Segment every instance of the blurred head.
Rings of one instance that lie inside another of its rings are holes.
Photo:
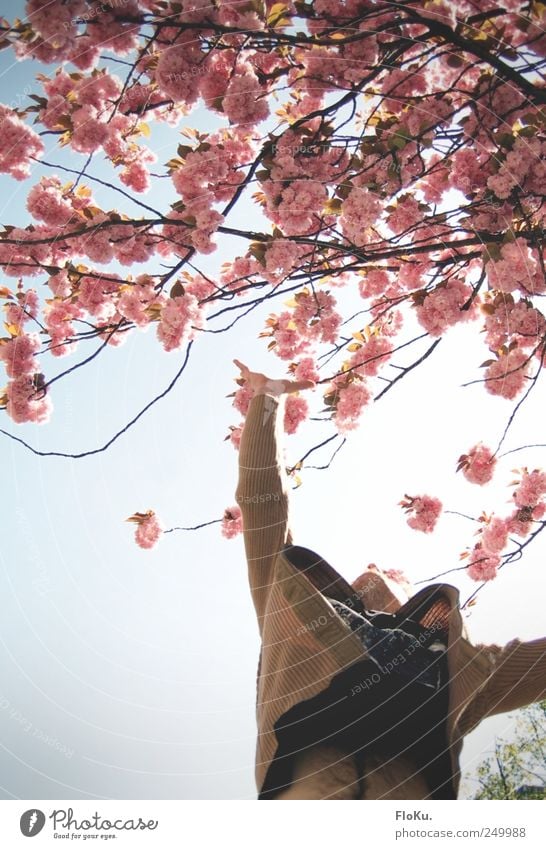
[[[358,593],[364,607],[370,610],[378,610],[390,613],[396,612],[410,597],[412,593],[412,588],[402,572],[398,570],[381,570],[374,564],[370,564],[364,572],[352,582],[353,589]]]

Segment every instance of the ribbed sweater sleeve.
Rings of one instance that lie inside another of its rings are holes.
[[[258,394],[251,399],[241,437],[239,449],[239,473],[236,491],[236,499],[242,513],[244,543],[247,561],[250,588],[261,632],[270,588],[275,557],[285,543],[292,543],[292,536],[289,524],[289,480],[284,467],[281,426],[284,409],[284,396],[278,397],[266,394]]]
[[[493,671],[475,703],[473,713],[481,715],[477,719],[517,709],[546,698],[546,638],[525,642],[515,638],[503,647],[493,645],[485,647],[493,664]]]

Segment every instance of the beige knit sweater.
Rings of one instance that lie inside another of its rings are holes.
[[[259,793],[277,748],[273,727],[278,718],[297,702],[314,696],[327,687],[333,675],[352,663],[366,658],[366,652],[357,636],[338,615],[306,571],[296,568],[282,551],[285,545],[293,543],[290,527],[289,479],[286,475],[282,445],[284,397],[260,393],[252,398],[241,438],[239,454],[239,477],[235,496],[242,512],[245,548],[251,596],[255,607],[262,644],[258,666],[256,711],[257,735],[255,777]],[[503,647],[495,645],[474,645],[467,639],[458,606],[459,595],[455,586],[437,584],[446,599],[449,622],[448,665],[450,675],[448,737],[456,792],[460,781],[459,759],[464,735],[476,727],[484,717],[515,709],[546,697],[546,638],[523,643],[516,638]],[[378,787],[384,787],[387,771],[389,786],[397,783],[396,764],[391,764],[384,776],[378,775]],[[369,785],[369,798],[386,798],[384,790],[377,792]],[[332,594],[332,567],[329,568],[328,594]],[[420,794],[406,798],[424,798]]]

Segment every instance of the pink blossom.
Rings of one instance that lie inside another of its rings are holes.
[[[27,198],[27,209],[35,219],[40,220],[53,227],[65,227],[72,218],[76,217],[70,201],[66,196],[66,188],[64,192],[60,179],[56,177],[42,177],[39,182],[31,188]]]
[[[269,113],[269,108],[264,91],[260,85],[253,69],[249,66],[245,73],[237,73],[232,76],[222,102],[224,112],[232,124],[256,124],[268,117]]]
[[[145,165],[138,161],[134,161],[121,172],[120,179],[123,183],[136,192],[141,193],[147,192],[151,185],[149,173]]]
[[[470,320],[476,317],[476,308],[474,302],[467,310],[461,308],[468,303],[472,294],[472,288],[463,281],[458,279],[451,279],[437,286],[429,293],[423,295],[422,302],[416,301],[415,308],[419,322],[431,336],[441,336],[447,328],[461,322]]]
[[[235,393],[233,401],[233,406],[245,417],[246,417],[250,403],[255,394],[252,387],[245,382]]]
[[[20,328],[32,318],[36,318],[38,313],[39,305],[38,295],[34,289],[29,289],[25,292],[21,291],[17,293],[17,301],[9,303],[5,305],[6,317],[6,322],[17,326]]]
[[[227,508],[224,512],[224,515],[222,520],[221,531],[222,535],[228,539],[230,539],[242,532],[243,528],[242,515],[240,507],[238,505]]]
[[[238,450],[240,446],[241,437],[244,426],[244,421],[240,425],[236,426],[230,425],[230,433],[228,438],[230,439],[232,445]]]
[[[502,519],[498,517],[492,517],[482,531],[481,536],[481,546],[487,554],[500,554],[506,545],[509,529],[509,523],[507,519]]]
[[[340,222],[343,233],[354,245],[365,245],[369,239],[369,229],[377,220],[381,212],[382,206],[380,197],[366,188],[354,187],[342,204]]]
[[[295,433],[301,423],[308,417],[309,407],[307,400],[303,397],[295,394],[288,394],[285,399],[284,429],[287,434],[291,434]]]
[[[0,137],[2,141],[0,148],[0,173],[6,173],[18,180],[22,180],[29,176],[33,157],[37,158],[44,152],[44,146],[39,136],[20,119],[12,109],[0,104]]]
[[[372,335],[352,356],[349,361],[350,367],[360,375],[376,376],[380,369],[390,358],[392,351],[392,344],[387,337],[379,335]]]
[[[122,286],[122,292],[117,303],[117,309],[120,314],[127,319],[134,322],[139,327],[145,327],[151,322],[151,316],[146,311],[156,297],[152,279],[145,277],[140,285],[138,278],[134,285]]]
[[[497,574],[497,570],[501,560],[499,556],[490,554],[482,549],[478,543],[471,553],[471,561],[467,568],[468,577],[476,581],[488,581],[494,579]]]
[[[337,397],[334,423],[341,434],[354,429],[358,426],[358,421],[363,409],[369,402],[371,398],[371,393],[365,382],[361,381],[355,381],[344,387],[337,388]]]
[[[526,300],[514,301],[511,295],[498,295],[492,304],[488,303],[485,322],[486,340],[490,350],[495,351],[504,346],[508,346],[513,338],[517,338],[518,347],[535,347],[539,338],[546,333],[546,321],[542,313],[537,309],[531,306]]]
[[[514,501],[518,507],[535,507],[546,492],[546,473],[540,470],[536,470],[529,472],[524,468],[521,481],[513,495]]]
[[[381,295],[387,290],[391,283],[391,279],[386,270],[377,267],[367,269],[364,277],[359,279],[358,283],[360,295],[364,298],[367,298]]]
[[[115,310],[115,305],[110,296],[119,290],[119,282],[108,278],[99,276],[95,277],[84,275],[79,282],[77,293],[78,297],[78,303],[90,313],[99,319],[103,320],[111,318]]]
[[[431,533],[435,526],[442,510],[442,504],[440,500],[434,497],[424,495],[420,496],[406,496],[401,505],[410,516],[406,522],[412,529],[421,531],[425,533]]]
[[[500,355],[485,371],[485,388],[490,393],[511,400],[515,398],[524,388],[528,371],[529,356],[520,349],[516,348],[507,354]]]
[[[4,362],[7,375],[15,378],[34,373],[38,370],[35,354],[41,348],[41,341],[38,333],[31,333],[29,334],[21,334],[0,343],[0,359]]]
[[[282,359],[291,359],[303,352],[309,347],[310,341],[303,334],[299,329],[293,319],[292,313],[285,311],[276,318],[273,335],[276,343],[274,350],[278,357]]]
[[[399,199],[394,210],[389,215],[387,220],[388,225],[392,232],[398,235],[411,228],[423,218],[423,213],[420,209],[418,201],[411,195],[406,195],[401,199]]]
[[[180,348],[185,340],[189,341],[195,337],[196,329],[203,327],[203,312],[194,296],[188,293],[183,295],[171,298],[163,305],[157,330],[157,335],[163,345],[164,351],[170,351]]]
[[[76,334],[72,322],[73,320],[84,317],[84,310],[76,303],[57,297],[44,306],[44,322],[50,336],[51,342],[49,348],[50,353],[57,357],[64,356],[74,351],[77,343],[67,341]]]
[[[396,583],[406,587],[410,587],[411,583],[406,575],[402,570],[391,568],[387,569],[383,569],[382,571],[385,576]]]
[[[507,521],[509,533],[515,534],[518,536],[525,537],[530,533],[534,519],[534,509],[524,507],[516,509],[508,518]]]
[[[283,189],[279,184],[268,181],[262,185],[267,198],[267,211],[274,222],[280,224],[287,235],[306,234],[313,231],[317,226],[324,204],[327,199],[327,192],[325,186],[318,181],[298,179],[291,182],[289,186]]]
[[[154,511],[150,510],[142,520],[137,525],[135,532],[135,541],[142,549],[150,549],[155,546],[163,532],[163,528],[161,522]]]
[[[486,484],[492,479],[496,465],[496,461],[491,450],[481,443],[477,443],[467,454],[460,457],[458,470],[462,469],[464,477],[471,483],[482,485]]]
[[[313,357],[304,357],[298,361],[296,367],[294,370],[294,378],[297,380],[311,380],[317,383],[320,377],[317,369],[315,361]]]
[[[50,420],[52,409],[52,404],[48,395],[42,391],[36,389],[31,375],[23,374],[8,383],[6,390],[7,396],[6,412],[15,423],[23,423],[30,422],[38,424],[43,424]]]
[[[529,246],[524,238],[518,237],[514,241],[504,244],[501,249],[501,259],[497,261],[490,260],[486,265],[489,282],[492,288],[504,292],[511,292],[519,289],[525,292],[534,292],[534,278],[537,271],[536,263],[529,251]]]

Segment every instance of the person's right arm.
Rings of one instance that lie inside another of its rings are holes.
[[[236,362],[255,394],[251,399],[241,437],[239,449],[239,477],[235,495],[242,514],[243,532],[250,588],[261,632],[272,578],[273,566],[277,555],[284,545],[292,542],[289,502],[289,479],[285,471],[282,442],[284,403],[283,394],[314,386],[312,381],[269,380],[263,374],[252,372],[236,359]]]

